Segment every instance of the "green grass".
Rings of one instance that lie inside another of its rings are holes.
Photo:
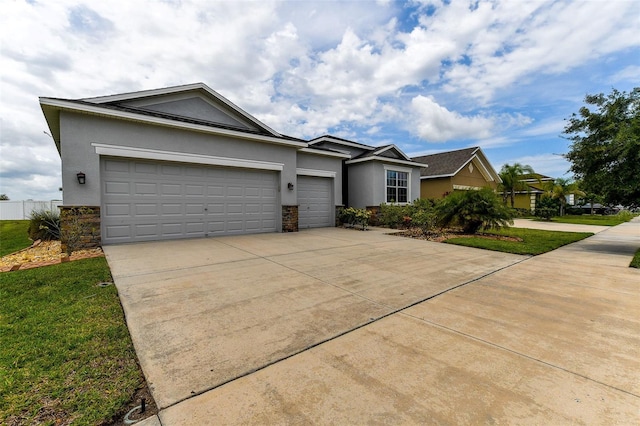
[[[95,258],[34,269],[0,274],[0,391],[0,424],[57,424],[55,419],[62,419],[64,424],[102,424],[121,412],[143,380],[125,322],[115,286],[97,287],[98,283],[112,280],[105,258]]]
[[[475,237],[453,238],[446,241],[447,243],[491,250],[509,253],[527,255],[537,255],[551,251],[564,245],[578,241],[593,235],[593,233],[562,232],[516,228],[508,228],[500,230],[489,231],[488,234],[502,235],[521,238],[523,241],[509,241],[495,240],[479,237]]]
[[[29,220],[2,220],[0,223],[0,257],[14,252],[30,246],[32,242],[28,237],[27,231],[29,226]]]
[[[566,216],[552,218],[552,222],[574,224],[609,226],[615,226],[630,220],[634,216],[628,215],[609,215],[605,216],[591,215],[564,215]]]
[[[638,249],[635,254],[630,264],[630,267],[636,268],[640,269],[640,249]]]

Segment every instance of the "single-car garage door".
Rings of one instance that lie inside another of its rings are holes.
[[[297,194],[299,207],[299,228],[303,229],[307,228],[324,227],[332,226],[332,196],[333,180],[328,178],[305,176],[297,176],[297,182],[298,190]]]
[[[105,244],[221,235],[275,232],[277,228],[277,172],[246,169],[193,165],[189,164],[101,157],[102,199],[101,215],[102,227],[102,240]]]

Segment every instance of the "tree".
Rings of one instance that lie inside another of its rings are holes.
[[[0,194],[0,201],[8,201],[9,199],[9,197],[5,194]]]
[[[631,207],[640,206],[640,131],[640,87],[636,87],[629,93],[613,90],[609,95],[599,94],[585,96],[586,106],[582,107],[568,119],[563,132],[572,142],[570,150],[565,156],[571,163],[571,170],[576,178],[582,181],[583,189],[590,193],[602,195],[606,204],[620,204]]]
[[[483,188],[478,190],[472,190],[456,192],[452,193],[439,203],[436,208],[438,212],[439,221],[442,226],[457,225],[463,228],[463,232],[473,234],[482,228],[485,229],[497,228],[513,224],[514,211],[503,204],[493,190],[489,188]]]
[[[560,208],[560,216],[564,216],[565,209],[567,202],[567,197],[570,195],[584,196],[586,194],[579,189],[576,183],[564,178],[557,178],[553,181],[546,182],[543,187],[546,192],[546,194],[549,198],[558,200]]]
[[[516,191],[523,191],[528,190],[528,185],[524,182],[522,180],[523,175],[535,173],[532,167],[528,165],[523,165],[519,163],[514,163],[513,165],[505,164],[503,165],[499,174],[502,181],[500,188],[502,191],[503,202],[506,206],[507,198],[510,198],[511,207],[514,208],[515,202],[515,195]]]

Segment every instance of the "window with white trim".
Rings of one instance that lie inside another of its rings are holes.
[[[408,188],[409,174],[408,172],[393,170],[386,170],[386,203],[408,203]]]

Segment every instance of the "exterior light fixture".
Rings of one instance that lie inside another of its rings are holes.
[[[289,190],[293,190],[294,188],[294,184],[290,182],[289,182],[287,186]]]
[[[86,177],[85,173],[81,172],[78,172],[76,176],[79,184],[84,185],[86,182]]]

